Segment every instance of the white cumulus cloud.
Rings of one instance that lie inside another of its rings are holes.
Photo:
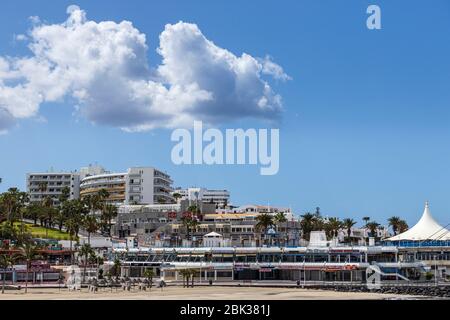
[[[169,128],[192,125],[193,120],[200,120],[212,124],[246,117],[272,119],[279,117],[282,111],[281,97],[274,92],[265,76],[283,80],[289,80],[283,69],[269,58],[259,59],[245,53],[238,56],[216,45],[204,36],[197,25],[183,22],[167,25],[161,34],[158,52],[162,58],[161,65],[153,67],[149,66],[146,36],[134,27],[131,22],[125,21],[118,23],[110,21],[96,22],[87,19],[86,13],[77,6],[71,6],[67,9],[68,19],[60,24],[45,24],[34,16],[32,30],[22,39],[27,42],[32,55],[25,57],[0,57],[0,133],[11,127],[17,119],[34,117],[39,119],[39,109],[43,103],[61,101],[68,98],[75,100],[77,114],[94,123],[118,127],[128,131],[143,131],[158,128]]]

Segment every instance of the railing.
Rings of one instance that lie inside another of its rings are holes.
[[[384,242],[383,245],[385,246],[406,247],[418,247],[416,248],[425,247],[450,247],[450,240],[429,240],[427,241],[402,241]]]

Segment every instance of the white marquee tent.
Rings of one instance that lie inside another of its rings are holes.
[[[441,226],[432,216],[430,211],[428,201],[425,206],[424,212],[421,218],[418,223],[408,230],[402,233],[388,239],[390,241],[395,241],[410,240],[414,241],[433,240],[450,240],[450,231],[444,227]]]

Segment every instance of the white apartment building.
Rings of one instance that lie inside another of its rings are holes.
[[[203,188],[189,188],[185,189],[177,188],[172,194],[172,195],[176,193],[180,194],[181,196],[180,200],[188,200],[191,202],[195,202],[197,201],[207,203],[212,203],[216,204],[216,206],[220,208],[225,207],[230,204],[230,193],[226,190],[211,190]]]
[[[59,199],[62,193],[62,190],[67,186],[70,190],[70,199],[78,199],[80,195],[80,174],[75,172],[36,172],[34,173],[28,173],[26,179],[27,191],[30,197],[30,202],[41,202],[44,198],[48,197],[52,198],[54,206],[58,206],[60,202]]]
[[[99,190],[104,189],[108,191],[110,196],[107,202],[118,205],[172,203],[174,200],[171,194],[173,182],[169,175],[157,169],[150,167],[134,167],[129,169],[125,173],[105,173],[94,175],[89,175],[81,180],[80,191],[81,198],[98,193]]]

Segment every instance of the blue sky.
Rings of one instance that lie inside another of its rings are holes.
[[[369,216],[383,224],[388,216],[399,215],[414,223],[422,212],[424,202],[429,199],[434,216],[443,224],[450,223],[450,204],[449,197],[450,165],[450,4],[447,0],[423,1],[284,1],[103,1],[40,1],[2,0],[0,15],[0,57],[31,55],[24,42],[14,40],[14,35],[25,34],[31,27],[29,16],[38,16],[47,24],[61,23],[67,19],[66,8],[74,3],[86,11],[89,20],[131,21],[135,28],[146,35],[149,62],[152,68],[161,63],[161,58],[156,52],[164,25],[181,21],[197,24],[205,37],[239,57],[244,51],[254,57],[271,56],[293,80],[285,82],[276,80],[270,82],[273,90],[283,97],[283,111],[280,127],[281,142],[280,170],[277,176],[260,176],[257,166],[174,166],[170,160],[172,130],[162,128],[138,133],[128,133],[109,125],[94,125],[85,119],[74,116],[74,100],[70,99],[41,104],[38,114],[47,120],[22,119],[5,135],[0,135],[0,175],[3,179],[0,192],[14,185],[25,188],[25,172],[51,168],[70,170],[96,162],[113,171],[121,171],[133,165],[149,165],[164,169],[174,178],[176,186],[200,186],[230,189],[234,204],[253,203],[290,206],[299,214],[319,206],[325,215],[356,218],[359,222],[363,216]],[[366,9],[369,4],[378,4],[382,11],[382,30],[371,31],[366,28]],[[244,119],[222,124],[226,127],[265,127],[264,121]]]

